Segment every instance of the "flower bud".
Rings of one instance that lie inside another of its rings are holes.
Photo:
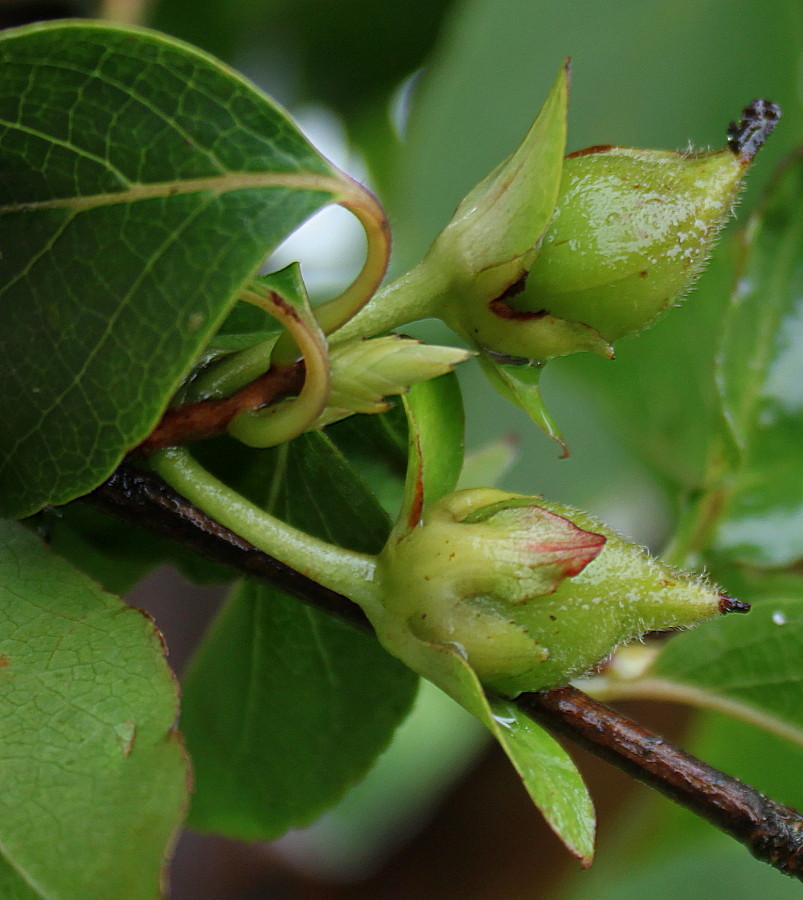
[[[532,497],[481,488],[449,494],[426,511],[418,527],[385,548],[379,560],[378,575],[385,608],[403,621],[420,640],[458,646],[483,683],[506,696],[556,686],[583,674],[621,645],[650,631],[689,626],[722,612],[742,608],[698,579],[677,572],[649,557],[647,553],[582,513]]]
[[[612,147],[591,149],[572,155],[565,162],[559,199],[540,251],[529,273],[526,289],[509,304],[516,310],[537,313],[546,311],[554,317],[591,326],[609,343],[645,328],[687,291],[705,262],[715,239],[732,211],[745,165],[728,149],[699,155]]]
[[[558,197],[554,212],[527,274],[500,295],[481,305],[468,304],[462,312],[463,328],[480,346],[498,353],[538,360],[587,349],[611,357],[611,344],[623,336],[641,331],[685,294],[704,265],[715,240],[730,215],[748,164],[780,117],[780,109],[767,101],[756,101],[744,110],[742,121],[730,125],[728,145],[724,150],[698,154],[602,146],[571,153],[564,161]]]

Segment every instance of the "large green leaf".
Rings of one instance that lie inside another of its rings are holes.
[[[182,725],[195,768],[197,786],[190,817],[191,826],[249,840],[267,840],[312,821],[346,792],[371,766],[410,707],[418,679],[386,653],[372,636],[361,634],[267,585],[245,584],[236,588],[196,658],[186,680]]]
[[[199,556],[179,544],[164,540],[123,519],[98,510],[79,500],[60,508],[48,508],[25,523],[42,536],[56,552],[112,593],[124,594],[149,572],[161,563],[169,563],[181,571],[182,575],[195,583],[208,584],[231,582],[233,575],[232,570],[221,564]]]
[[[714,548],[725,556],[758,565],[775,566],[788,565],[803,557],[803,309],[803,152],[799,152],[780,174],[763,209],[756,214],[746,231],[747,259],[739,284],[731,300],[719,360],[719,382],[725,415],[742,457],[714,541]]]
[[[329,427],[325,433],[344,454],[385,510],[391,515],[395,515],[401,504],[407,459],[407,424],[403,404],[399,401],[385,413],[363,416],[351,416]]]
[[[21,525],[0,522],[0,715],[3,725],[0,741],[0,895],[7,897],[82,900],[95,897],[152,900],[158,896],[163,861],[180,823],[188,792],[187,760],[173,726],[177,707],[177,687],[166,665],[160,640],[152,623],[138,611],[126,607],[54,554]]]
[[[191,816],[193,826],[251,839],[274,837],[289,828],[309,822],[337,800],[363,774],[386,745],[413,700],[418,679],[370,638],[266,586],[246,585],[236,589],[196,656],[185,684],[182,725],[196,769],[196,791]],[[271,451],[238,450],[228,438],[218,442],[214,468],[253,501],[317,537],[366,553],[379,550],[389,530],[389,519],[335,446],[321,432],[312,432]]]
[[[93,488],[153,428],[173,392],[268,251],[321,206],[336,199],[343,181],[268,98],[221,64],[198,51],[155,33],[80,23],[60,23],[6,32],[0,39],[0,354],[5,388],[0,399],[0,510],[13,517],[29,514],[45,504],[61,504]]]
[[[302,530],[321,539],[362,552],[373,553],[381,549],[389,530],[389,519],[354,468],[324,431],[304,433],[291,442],[268,450],[254,450],[225,437],[200,444],[193,451],[209,470],[252,502]]]

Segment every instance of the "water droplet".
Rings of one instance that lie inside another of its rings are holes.
[[[772,614],[772,619],[773,623],[780,626],[786,624],[787,620],[786,616],[783,612],[777,611]]]
[[[498,724],[507,729],[511,729],[516,723],[516,719],[512,717],[506,717],[494,714],[492,714],[492,717]]]

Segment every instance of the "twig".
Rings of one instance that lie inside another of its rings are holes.
[[[172,489],[155,474],[142,471],[124,462],[108,480],[83,499],[101,510],[131,522],[157,535],[179,543],[203,557],[228,566],[246,576],[269,582],[303,601],[363,630],[371,630],[368,621],[361,609],[349,599],[324,587],[258,549],[241,537],[212,519]]]
[[[803,881],[803,817],[792,808],[782,805],[679,749],[618,712],[569,686],[520,696],[514,703],[527,715],[552,731],[562,734],[633,777],[645,783],[704,818],[746,846],[755,857]],[[352,601],[327,589],[271,557],[205,515],[157,477],[124,463],[108,480],[85,499],[97,507],[175,541],[215,561],[228,565],[241,573],[276,585],[309,605],[319,608],[364,631],[371,628],[362,611]]]
[[[135,450],[136,454],[146,455],[167,447],[180,445],[223,433],[231,419],[242,410],[258,408],[272,403],[300,390],[304,383],[305,369],[303,360],[289,365],[276,365],[235,393],[222,399],[200,401],[168,410],[154,431]]]
[[[573,687],[567,686],[548,691],[521,695],[516,702],[518,707],[537,722],[569,738],[633,777],[645,783],[704,818],[746,846],[754,856],[784,873],[803,880],[803,818],[794,809],[775,802],[749,786],[681,750],[622,714],[606,706]]]

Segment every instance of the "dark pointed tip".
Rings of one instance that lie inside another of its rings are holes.
[[[725,595],[720,595],[719,604],[720,611],[724,614],[731,613],[745,613],[749,612],[752,604],[732,598]]]
[[[781,109],[777,104],[767,100],[757,99],[743,109],[741,121],[730,123],[727,134],[728,138],[728,145],[735,155],[743,162],[749,163],[774,129],[781,117]]]

